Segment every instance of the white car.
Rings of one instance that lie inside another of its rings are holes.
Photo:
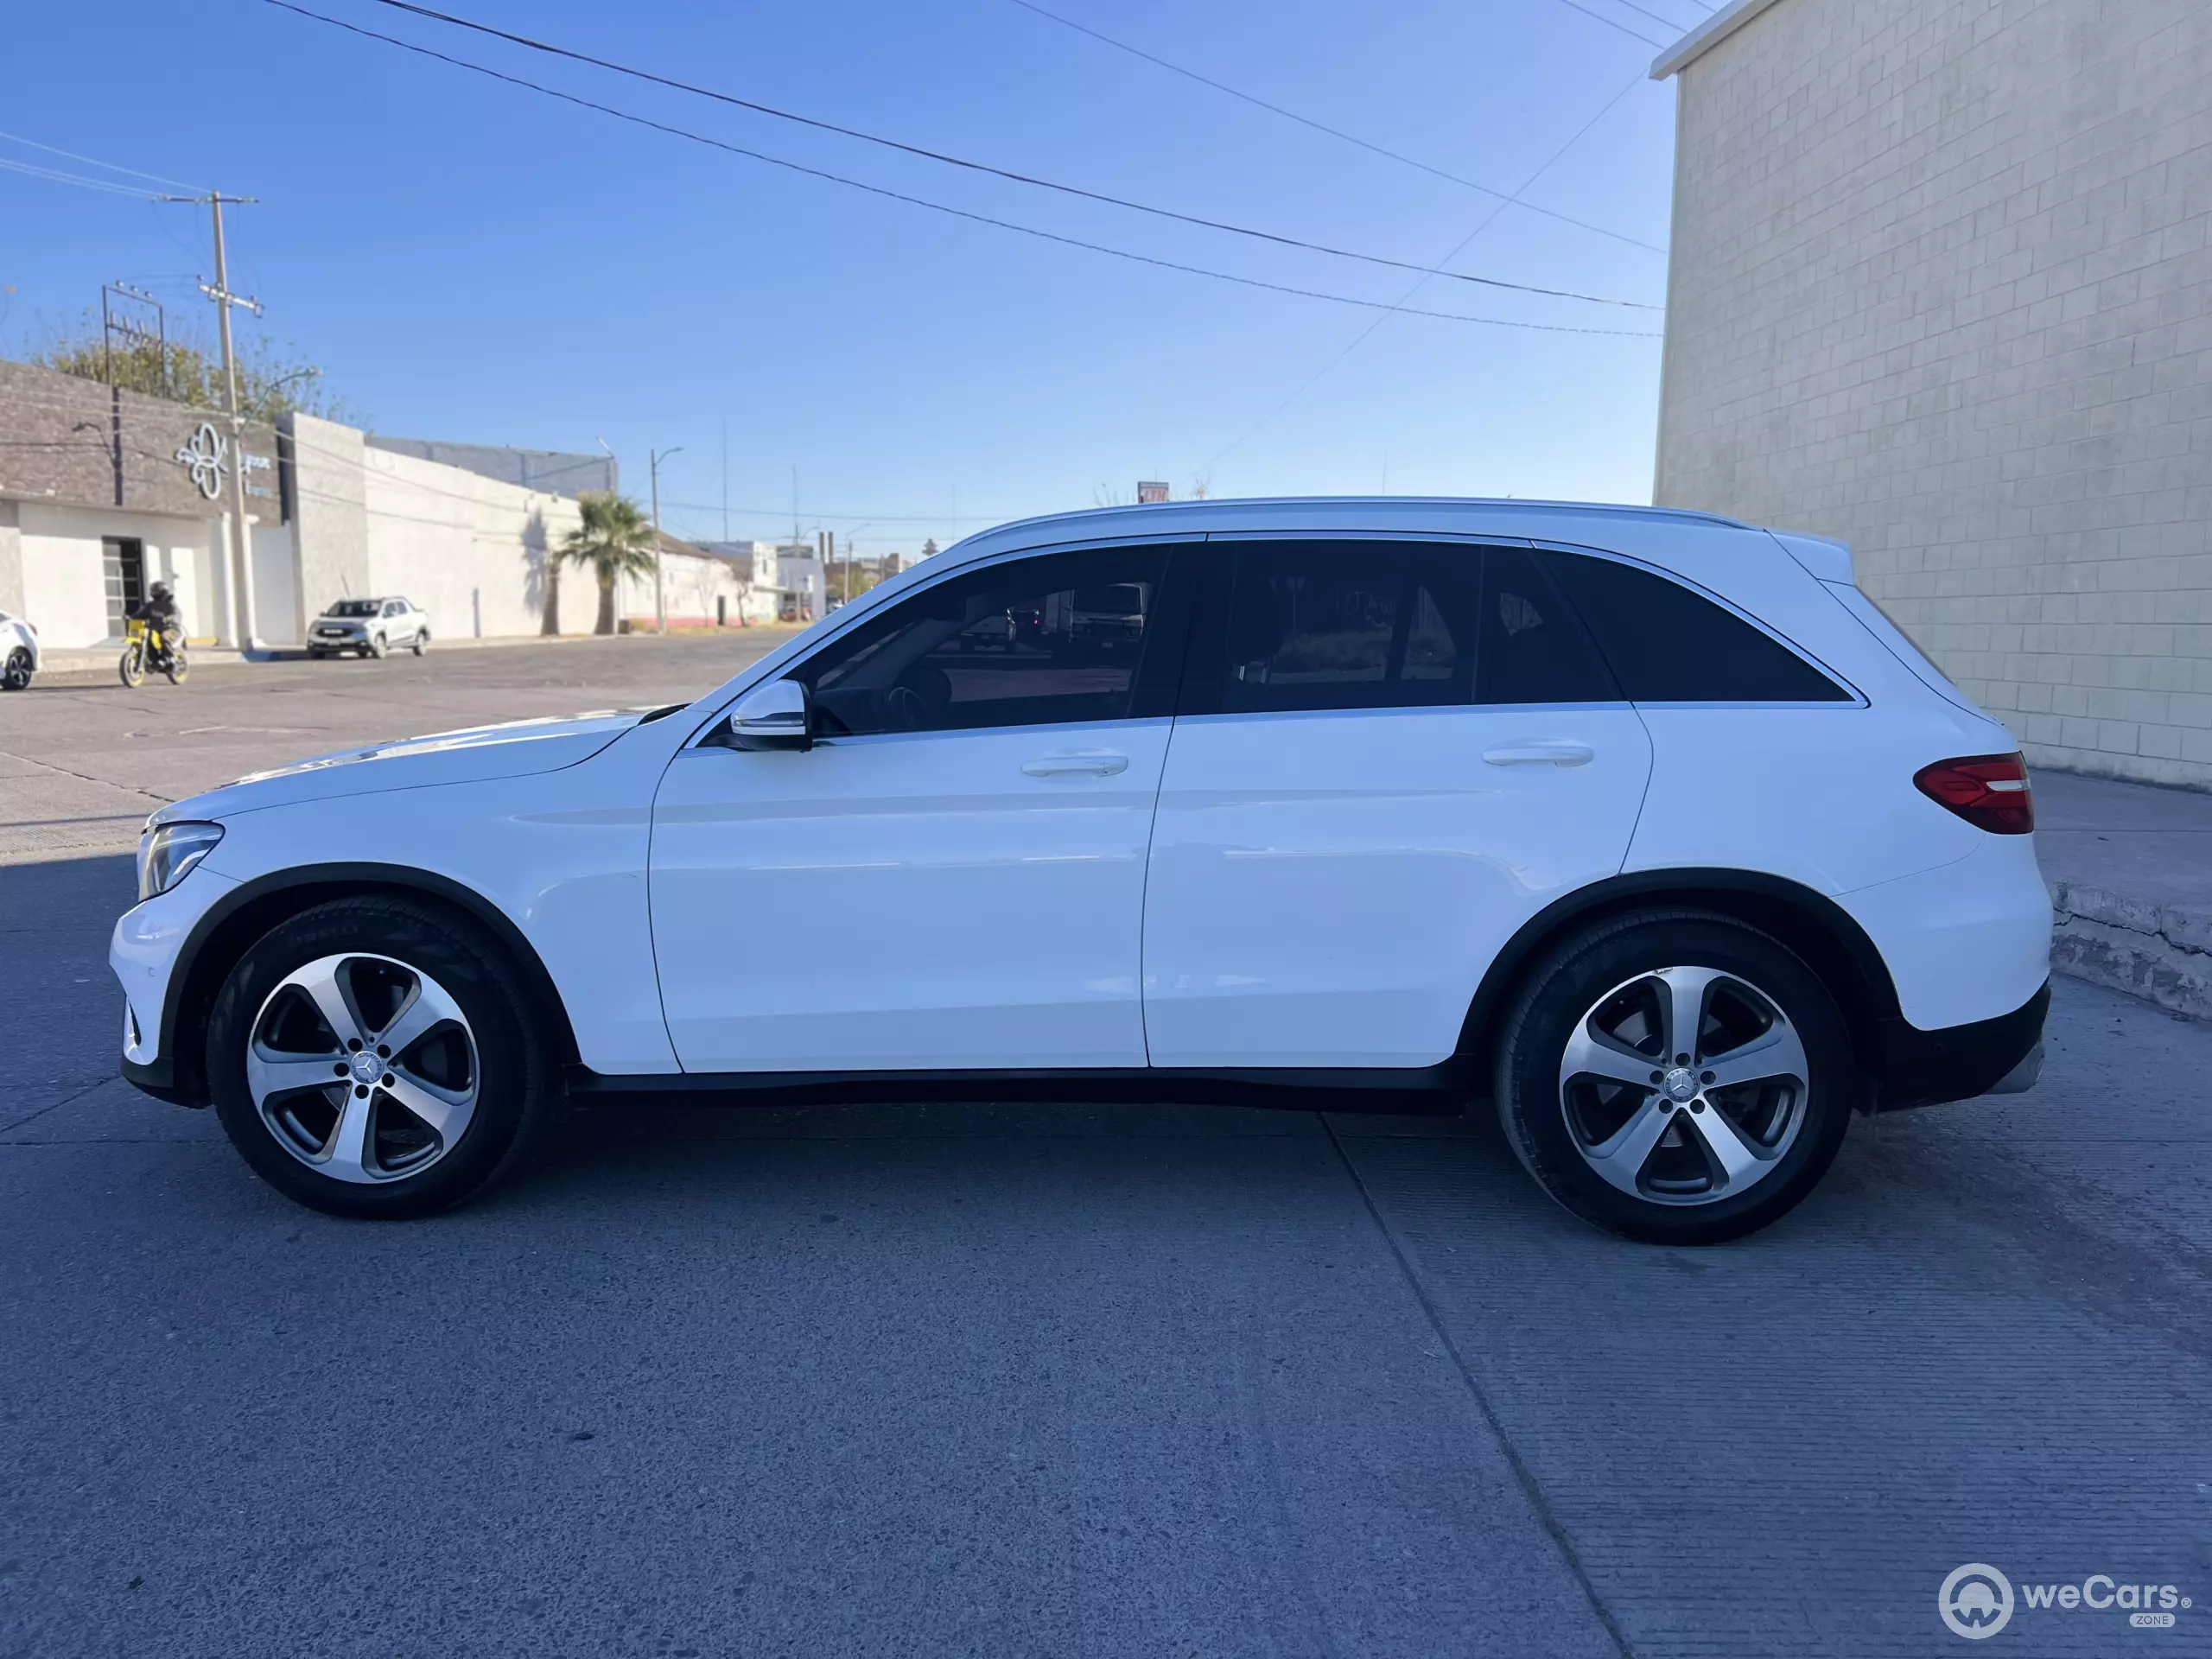
[[[36,627],[27,620],[0,611],[0,690],[15,691],[28,690],[41,665],[41,654]]]
[[[1803,1198],[1832,1160],[1851,1116],[2027,1087],[2039,1067],[2051,913],[2034,855],[2029,779],[2013,744],[1859,594],[1843,545],[1681,511],[1377,499],[1192,503],[1040,518],[983,533],[877,588],[690,705],[467,731],[322,757],[163,807],[141,842],[141,901],[114,930],[128,1078],[162,1098],[214,1107],[245,1160],[291,1198],[346,1216],[417,1215],[461,1202],[511,1168],[562,1095],[690,1092],[716,1101],[1127,1100],[1446,1112],[1493,1100],[1518,1156],[1553,1198],[1598,1226],[1650,1241],[1713,1242],[1766,1224]],[[1065,607],[1104,587],[1131,589],[1138,649],[1111,653],[1047,629],[989,652],[956,649],[967,629]]]
[[[308,627],[307,651],[310,658],[352,652],[365,658],[383,658],[390,650],[408,647],[418,657],[427,652],[432,639],[428,616],[404,596],[340,599],[334,603]]]

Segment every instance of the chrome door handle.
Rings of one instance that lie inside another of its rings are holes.
[[[1046,755],[1023,762],[1020,769],[1030,776],[1041,778],[1072,775],[1114,776],[1125,771],[1130,763],[1127,755],[1106,751],[1071,751]]]
[[[1595,752],[1589,745],[1572,741],[1535,741],[1503,745],[1484,750],[1482,758],[1487,763],[1497,766],[1536,765],[1547,764],[1560,767],[1579,766],[1593,760]]]

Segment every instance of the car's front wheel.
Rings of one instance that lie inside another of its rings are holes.
[[[1677,911],[1624,917],[1591,928],[1553,951],[1532,973],[1506,1018],[1495,1083],[1500,1118],[1517,1155],[1547,1192],[1571,1212],[1605,1230],[1650,1243],[1714,1243],[1752,1232],[1789,1212],[1813,1189],[1834,1158],[1861,1087],[1844,1020],[1822,982],[1795,952],[1767,933],[1718,914]]]
[[[7,653],[4,668],[0,668],[0,690],[17,691],[28,689],[32,683],[35,672],[31,654],[27,648],[18,646]]]
[[[418,629],[414,637],[411,648],[414,655],[419,658],[425,653],[430,645],[430,634],[427,626]]]
[[[247,950],[220,989],[207,1027],[207,1072],[217,1111],[232,1141],[259,1175],[295,1200],[331,1214],[358,1217],[410,1217],[448,1209],[474,1196],[515,1165],[559,1092],[552,1055],[504,950],[473,921],[407,899],[378,896],[327,902],[278,925]]]
[[[382,658],[386,653],[386,639],[381,632],[372,636],[365,649],[365,656],[374,658]]]

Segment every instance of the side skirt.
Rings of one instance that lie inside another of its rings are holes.
[[[1476,1069],[1462,1056],[1433,1066],[1414,1069],[1094,1069],[609,1075],[575,1064],[566,1069],[569,1092],[579,1098],[650,1097],[721,1106],[763,1106],[961,1103],[1210,1105],[1411,1115],[1457,1115],[1477,1091]]]

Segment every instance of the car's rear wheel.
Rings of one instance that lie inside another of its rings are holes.
[[[1768,1225],[1802,1202],[1833,1161],[1861,1090],[1847,1032],[1829,992],[1805,962],[1772,936],[1725,917],[1703,912],[1653,912],[1604,923],[1565,943],[1536,967],[1507,1016],[1497,1059],[1497,1096],[1502,1122],[1519,1159],[1555,1201],[1597,1227],[1648,1242],[1689,1244],[1724,1242]]]
[[[467,1200],[516,1165],[557,1095],[556,1068],[502,948],[472,921],[404,898],[367,897],[325,903],[278,925],[246,951],[219,991],[208,1026],[207,1072],[219,1115],[232,1142],[257,1173],[296,1201],[338,1216],[396,1218],[435,1213]]]

